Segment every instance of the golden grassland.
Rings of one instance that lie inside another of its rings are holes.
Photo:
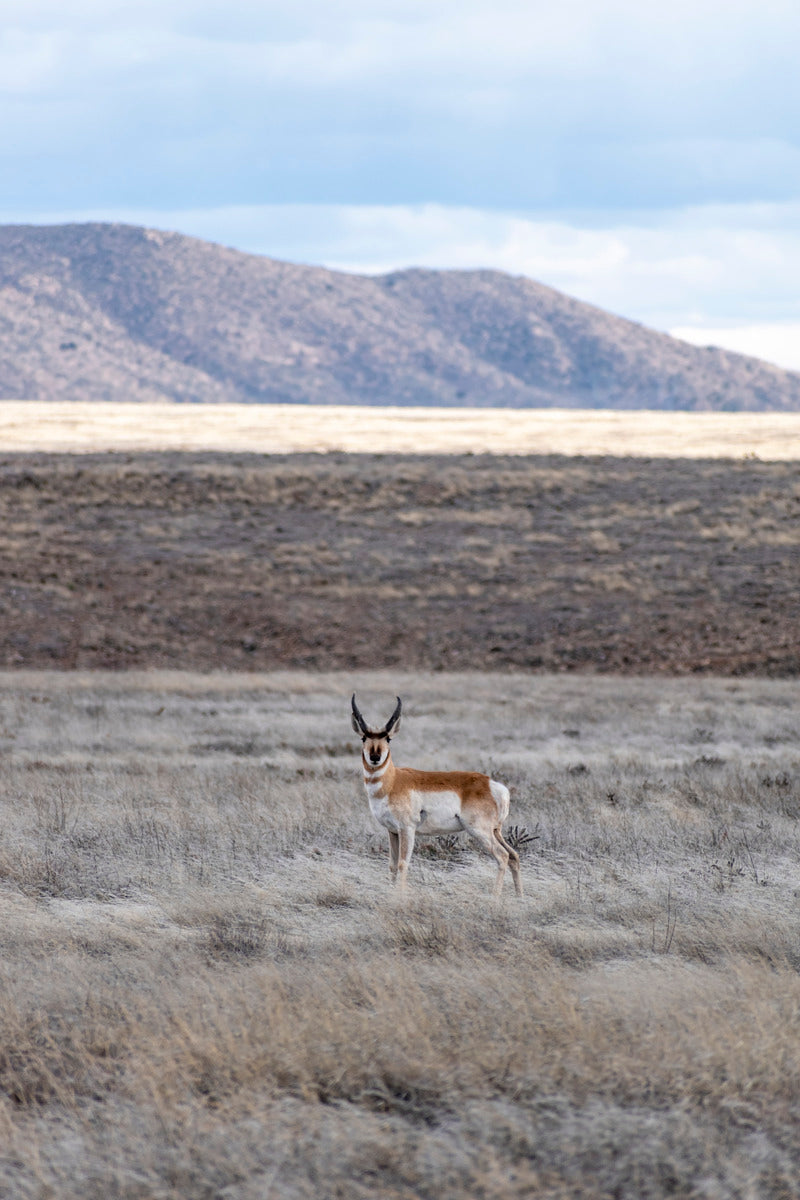
[[[4,919],[0,933],[0,1194],[18,1197],[108,1198],[423,1197],[790,1197],[800,1193],[800,755],[797,742],[798,681],[497,675],[73,673],[21,672],[0,675],[3,814],[0,866]],[[488,900],[494,864],[454,839],[432,840],[415,855],[405,904],[389,888],[384,839],[365,806],[347,705],[354,687],[367,720],[385,717],[400,692],[406,720],[393,748],[400,764],[482,768],[511,785],[511,832],[523,845],[524,899]]]
[[[800,459],[800,413],[704,413],[554,409],[518,410],[238,404],[101,403],[1,401],[0,406],[0,452],[98,452],[102,451],[173,450],[284,453],[327,451],[390,453],[466,453],[600,455],[695,458],[756,456],[766,460]]]

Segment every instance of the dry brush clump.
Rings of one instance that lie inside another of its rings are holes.
[[[0,678],[0,720],[10,746],[0,787],[5,817],[0,840],[0,886],[4,902],[0,990],[0,1190],[22,1197],[426,1196],[790,1196],[800,1191],[800,880],[800,758],[792,736],[797,687],[790,683],[450,676],[16,676]],[[408,719],[394,749],[399,762],[476,767],[508,780],[527,897],[489,900],[494,865],[467,847],[448,843],[413,858],[407,903],[391,894],[382,832],[372,824],[361,793],[357,743],[347,737],[351,688],[378,700],[402,692]]]

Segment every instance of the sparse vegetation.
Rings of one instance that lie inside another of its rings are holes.
[[[4,820],[0,838],[0,995],[0,1192],[22,1198],[250,1198],[270,1196],[523,1197],[788,1197],[800,1192],[800,757],[795,732],[800,685],[791,681],[543,676],[56,674],[0,675]],[[402,693],[407,717],[395,754],[423,766],[464,760],[509,782],[527,895],[490,902],[493,864],[467,846],[414,857],[405,906],[389,890],[385,843],[362,798],[356,740],[347,756],[348,697],[354,688],[377,702]]]
[[[797,676],[800,668],[800,467],[794,462],[467,456],[163,454],[130,455],[6,455],[0,462],[0,574],[6,599],[0,626],[0,664],[8,667],[237,669],[409,667],[419,669],[533,670],[632,673],[647,671]],[[245,759],[260,747],[237,733],[207,739],[207,754],[235,752]],[[714,726],[700,721],[696,756],[717,754],[703,739]],[[577,730],[573,767],[580,773],[582,741]]]

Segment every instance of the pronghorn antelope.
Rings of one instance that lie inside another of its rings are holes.
[[[354,693],[351,699],[353,728],[363,742],[362,762],[366,792],[372,814],[389,831],[389,861],[391,877],[404,890],[416,835],[439,835],[466,831],[483,850],[494,857],[499,867],[493,894],[500,895],[506,868],[510,867],[517,895],[522,895],[519,855],[503,838],[502,825],[509,813],[509,790],[501,783],[477,772],[427,771],[396,767],[392,760],[389,742],[400,726],[402,702],[398,696],[396,708],[383,729],[375,731],[368,728],[357,706]]]

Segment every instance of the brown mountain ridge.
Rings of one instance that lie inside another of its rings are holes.
[[[0,399],[298,403],[756,411],[800,411],[800,376],[755,359],[714,348],[698,348],[578,301],[534,281],[489,270],[453,271],[410,269],[372,277],[277,261],[176,234],[123,225],[82,224],[54,226],[0,226]]]

